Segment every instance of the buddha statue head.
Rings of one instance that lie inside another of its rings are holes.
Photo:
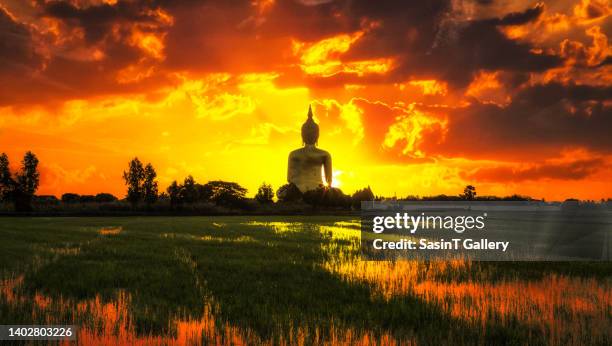
[[[308,114],[307,119],[303,125],[302,124],[301,132],[303,143],[307,145],[316,145],[318,141],[319,135],[319,127],[314,121],[311,107],[309,106]]]

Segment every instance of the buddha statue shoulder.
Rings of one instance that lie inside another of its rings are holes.
[[[301,129],[303,147],[292,151],[289,155],[288,162],[288,174],[287,179],[289,183],[293,184],[303,193],[310,190],[314,190],[322,186],[332,186],[332,163],[331,156],[327,151],[317,148],[319,133],[319,127],[314,121],[311,107],[309,107],[307,118]]]

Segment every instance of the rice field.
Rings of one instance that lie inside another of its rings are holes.
[[[241,345],[264,344],[275,345],[346,344],[369,345],[455,344],[497,344],[612,345],[612,263],[484,263],[461,261],[420,262],[414,261],[362,261],[359,252],[359,221],[346,217],[252,217],[136,217],[114,218],[5,218],[0,220],[0,324],[73,324],[78,326],[77,343],[84,345]]]

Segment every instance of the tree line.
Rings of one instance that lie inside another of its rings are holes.
[[[185,205],[209,203],[222,207],[244,209],[252,206],[246,196],[247,189],[235,182],[216,180],[203,183],[196,182],[192,175],[185,177],[181,183],[175,180],[164,191],[160,192],[155,167],[150,163],[144,163],[136,157],[129,161],[127,169],[122,175],[126,188],[125,200],[134,208],[144,205],[146,209],[159,202],[169,204],[172,209],[179,209]],[[337,188],[320,186],[320,188],[302,193],[294,184],[285,184],[275,192],[270,184],[262,183],[253,199],[260,205],[273,204],[275,195],[280,203],[303,203],[316,207],[327,207],[345,209],[359,209],[362,201],[393,199],[398,200],[491,200],[491,197],[477,197],[476,188],[471,185],[466,186],[462,194],[453,196],[442,195],[426,197],[410,196],[403,198],[386,198],[374,195],[370,187],[363,188],[348,196]],[[0,156],[0,200],[12,202],[16,211],[32,211],[32,203],[37,197],[35,193],[39,185],[40,175],[38,169],[39,159],[29,150],[22,159],[20,169],[12,174],[10,170],[8,157],[4,152]],[[108,193],[101,193],[94,195],[81,195],[74,193],[66,193],[61,196],[61,202],[65,204],[107,203],[118,202],[118,198]],[[503,200],[528,200],[528,197],[514,195]],[[56,200],[54,196],[38,196]],[[493,200],[501,200],[497,196]]]
[[[261,183],[253,199],[246,198],[247,189],[235,182],[216,180],[200,183],[190,174],[181,181],[174,180],[165,190],[160,192],[156,170],[151,163],[143,163],[137,156],[128,162],[128,166],[122,175],[126,188],[125,201],[134,209],[142,206],[150,208],[157,204],[169,206],[174,210],[186,206],[198,204],[209,204],[231,209],[246,209],[275,204],[275,198],[282,204],[301,203],[315,207],[343,209],[360,209],[361,201],[386,200],[411,201],[455,201],[466,200],[489,201],[526,201],[534,199],[526,196],[516,195],[504,197],[478,195],[475,186],[467,185],[459,195],[409,196],[401,198],[376,196],[369,186],[359,190],[350,195],[345,194],[338,188],[320,186],[320,188],[303,193],[293,184],[282,185],[276,192],[270,184]],[[20,212],[32,211],[33,202],[52,203],[59,203],[55,196],[39,196],[35,194],[40,182],[39,161],[35,154],[28,150],[21,161],[19,167],[15,172],[11,172],[8,156],[4,153],[0,154],[0,201],[13,204],[15,211]],[[81,195],[74,193],[64,193],[61,197],[62,204],[111,204],[118,202],[117,206],[125,205],[120,199],[109,193],[99,193],[95,195]]]
[[[175,180],[168,186],[165,192],[158,193],[157,173],[151,163],[143,164],[136,156],[128,164],[128,169],[122,173],[127,190],[126,200],[130,202],[134,207],[140,204],[150,206],[159,200],[168,201],[172,208],[179,208],[184,205],[200,203],[211,203],[219,206],[231,208],[248,208],[249,204],[246,195],[248,190],[237,183],[219,180],[210,181],[203,184],[196,182],[192,175],[185,177],[181,183]],[[280,202],[302,202],[315,206],[345,208],[359,208],[362,201],[375,199],[375,197],[370,187],[359,190],[351,196],[344,194],[340,189],[324,187],[302,194],[294,185],[288,184],[281,187],[276,194]],[[261,205],[274,203],[275,194],[272,185],[263,182],[254,197],[255,201]]]
[[[229,182],[217,180],[208,182],[204,184],[197,183],[191,174],[185,178],[181,184],[175,180],[168,186],[165,192],[159,193],[158,188],[157,174],[151,163],[144,164],[136,157],[129,162],[127,170],[123,172],[123,177],[127,190],[126,200],[131,203],[134,207],[139,204],[143,204],[148,207],[160,200],[168,201],[172,207],[180,207],[181,205],[208,202],[221,206],[230,207],[241,207],[245,206],[247,189],[234,182]]]

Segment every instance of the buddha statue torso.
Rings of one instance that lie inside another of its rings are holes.
[[[325,177],[325,182],[330,187],[332,174],[331,163],[331,155],[326,151],[317,148],[313,145],[306,145],[305,147],[292,151],[289,156],[288,169],[288,182],[295,184],[301,192],[316,189],[324,184],[323,177],[323,172]]]
[[[311,108],[309,106],[308,117],[301,130],[304,147],[295,150],[290,153],[288,163],[288,174],[287,178],[288,182],[293,184],[303,193],[307,191],[316,189],[324,185],[331,186],[332,182],[332,170],[331,155],[326,151],[316,147],[319,135],[319,126],[314,122]]]

